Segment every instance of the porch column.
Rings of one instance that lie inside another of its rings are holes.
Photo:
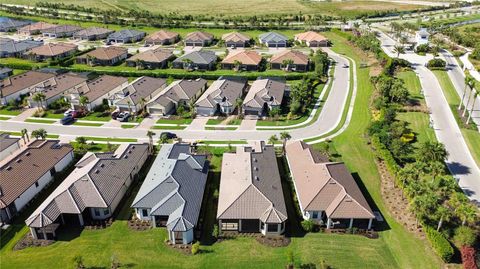
[[[174,231],[171,231],[172,234],[171,241],[173,244],[176,244],[175,239],[175,235]]]
[[[172,241],[172,233],[171,235],[172,231],[168,231],[168,236],[170,241]]]
[[[60,214],[61,218],[61,221],[64,226],[65,224],[64,218],[63,214]]]
[[[350,219],[349,228],[351,229],[353,226],[353,218]]]
[[[327,229],[330,229],[331,227],[331,219],[329,218],[327,218]]]
[[[280,235],[281,231],[281,224],[277,224],[277,233],[279,233]]]
[[[38,239],[38,238],[35,228],[31,227],[30,226],[30,231],[32,235],[32,236],[34,239]]]
[[[373,219],[369,219],[368,228],[366,229],[370,230],[371,228],[372,223]]]
[[[84,222],[82,214],[78,214],[78,215],[80,226],[84,226]]]
[[[44,227],[42,229],[43,239],[46,240],[47,240],[47,237]]]
[[[152,226],[153,227],[155,228],[156,226],[155,216],[151,216]]]
[[[241,232],[242,228],[242,221],[243,220],[239,219],[238,227],[238,231]]]

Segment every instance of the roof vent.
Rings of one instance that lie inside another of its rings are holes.
[[[259,181],[259,177],[257,176],[255,176],[255,180]]]
[[[100,166],[102,168],[105,166],[103,162]]]
[[[128,159],[128,155],[126,155],[125,154],[124,159]]]
[[[257,159],[255,158],[252,159],[254,160],[252,161],[257,162]]]
[[[17,158],[16,163],[18,163],[22,162],[22,159],[18,159]]]
[[[10,166],[9,166],[5,169],[8,171],[9,171],[13,168]]]
[[[258,167],[254,167],[254,169],[253,167],[254,171],[258,171]]]
[[[94,172],[96,173],[94,174],[98,174],[100,172],[97,168]]]

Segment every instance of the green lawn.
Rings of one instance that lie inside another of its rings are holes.
[[[46,111],[42,117],[42,118],[46,118],[61,119],[65,117],[63,113],[53,113],[49,111]]]
[[[7,133],[13,136],[21,137],[23,135],[19,132],[6,131],[0,130],[0,133]],[[52,139],[58,139],[59,137],[59,135],[53,134],[47,134],[47,138]]]
[[[175,118],[169,119],[171,118],[162,118],[157,120],[156,124],[190,124],[193,120],[194,119],[189,119]]]
[[[98,143],[90,144],[92,143],[87,143],[87,151],[94,152],[108,152],[108,144],[104,143]],[[117,144],[111,144],[110,146],[113,152],[119,145]],[[78,144],[77,142],[70,142],[71,145],[75,148]]]
[[[225,121],[227,119],[209,119],[206,124],[207,125],[218,125]],[[228,125],[240,125],[242,121],[241,119],[232,119],[234,120],[230,120],[225,124]]]
[[[235,130],[239,127],[219,127],[209,126],[205,126],[205,130],[228,130],[230,131]]]
[[[415,72],[411,71],[404,71],[397,73],[396,77],[403,79],[405,83],[405,85],[409,91],[411,97],[415,99],[424,99],[422,94],[421,91],[421,86],[420,81],[418,77]]]
[[[4,109],[0,109],[0,115],[3,115],[16,116],[22,113],[22,111],[20,110],[12,110]]]
[[[4,120],[8,120],[12,118],[8,117],[0,116],[0,120],[2,120],[3,121]]]
[[[480,166],[480,147],[478,146],[480,143],[480,133],[476,130],[464,128],[465,124],[460,119],[456,110],[460,102],[460,97],[456,91],[446,71],[433,71],[438,79],[446,98],[455,117],[461,129],[462,134],[471,153],[477,164]]]
[[[37,118],[33,119],[35,118],[29,118],[24,120],[26,121],[24,122],[37,123],[52,124],[58,121],[59,120],[53,120]]]
[[[125,129],[129,129],[137,127],[137,125],[129,124],[123,124],[122,123],[121,128]]]
[[[104,121],[106,122],[111,120],[112,118],[109,116],[103,116],[102,117],[103,113],[98,112],[94,112],[84,117],[80,118],[81,120],[92,121]]]
[[[73,125],[80,126],[98,127],[102,126],[104,124],[100,123],[93,123],[85,122],[81,122],[75,121],[77,122],[73,123]]]
[[[416,144],[422,143],[428,141],[436,141],[436,137],[434,131],[430,126],[430,118],[428,114],[421,112],[403,112],[397,114],[397,119],[405,121],[409,123],[409,127],[415,134]]]
[[[177,126],[154,126],[150,129],[168,130],[182,130],[186,128],[186,126],[181,126],[175,125]]]
[[[200,141],[196,141],[199,143],[208,144],[248,144],[248,142],[244,140],[229,140],[225,141],[217,140],[204,140]]]
[[[48,66],[48,63],[44,62],[34,62],[26,59],[16,58],[1,58],[0,61],[0,66],[2,65],[6,65],[6,66],[10,65],[14,65],[16,69],[17,68],[26,69],[30,69],[34,68],[36,69]]]
[[[119,138],[113,137],[115,138],[105,137],[95,137],[85,136],[86,140],[93,141],[98,141],[121,142],[135,142],[139,141],[137,139],[129,138]]]

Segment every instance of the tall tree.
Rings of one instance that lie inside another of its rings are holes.
[[[151,153],[153,150],[153,136],[157,135],[152,131],[150,129],[148,132],[147,130],[147,135],[149,139],[149,149]]]
[[[41,128],[42,129],[33,130],[32,133],[32,137],[33,135],[36,139],[40,139],[44,140],[47,136],[47,131],[45,129]]]
[[[280,140],[281,138],[283,142],[282,149],[282,154],[285,154],[286,149],[286,145],[287,141],[291,139],[291,135],[286,131],[284,131],[280,133]]]
[[[43,101],[44,101],[46,97],[44,93],[40,92],[38,92],[34,94],[32,98],[33,101],[37,102],[37,108],[39,112],[41,107],[42,109],[43,107]]]
[[[471,88],[472,83],[474,79],[469,73],[466,73],[466,75],[464,79],[464,90],[462,96],[461,101],[458,107],[458,110],[460,110],[463,104],[464,100],[465,97],[467,93],[467,89],[470,88]]]
[[[474,98],[472,104],[469,114],[469,115],[466,122],[467,126],[469,124],[473,113],[477,98],[479,94],[479,92],[474,89],[472,90],[474,91],[473,98]]]
[[[272,135],[268,140],[268,143],[273,145],[278,142],[278,137],[276,135]]]

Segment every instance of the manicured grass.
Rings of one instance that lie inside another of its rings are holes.
[[[225,119],[209,119],[206,124],[207,125],[218,125],[227,120]],[[231,120],[230,119],[227,123],[226,121],[226,125],[240,125],[242,120],[240,119],[235,119]]]
[[[12,118],[8,117],[0,116],[0,120],[8,120]]]
[[[26,122],[37,123],[52,124],[58,121],[58,120],[41,119],[39,118],[29,118],[24,121]]]
[[[248,142],[244,140],[228,140],[224,141],[216,140],[206,140],[202,141],[198,141],[198,143],[207,144],[248,144]]]
[[[462,128],[462,133],[475,161],[476,161],[477,165],[480,165],[480,136],[479,132],[475,130],[463,129]]]
[[[15,67],[24,69],[22,68],[30,69],[33,67],[37,69],[40,68],[48,66],[48,63],[44,62],[34,62],[27,59],[15,58],[1,58],[0,63],[0,65],[7,65],[5,66],[11,65],[15,65]]]
[[[0,133],[7,133],[13,136],[21,137],[23,135],[19,132],[5,131],[1,131],[0,129]],[[59,137],[59,135],[53,134],[47,134],[47,138],[52,139],[58,139]]]
[[[111,120],[112,118],[109,116],[102,116],[103,113],[94,112],[84,117],[78,119],[89,121],[104,121],[106,122]]]
[[[154,126],[150,129],[170,130],[182,130],[186,128],[186,126],[180,126],[176,125],[178,126]]]
[[[404,85],[406,86],[409,92],[411,97],[415,99],[423,99],[423,96],[421,92],[421,86],[420,81],[418,77],[415,72],[411,71],[404,71],[397,73],[396,77],[403,79],[405,83]]]
[[[95,137],[85,136],[86,140],[91,141],[101,141],[118,142],[135,142],[139,141],[137,139],[129,138],[119,138],[101,137]]]
[[[42,118],[48,118],[61,119],[65,117],[66,116],[62,113],[55,113],[49,112],[47,111]]]
[[[175,118],[169,119],[171,118],[162,118],[157,120],[156,124],[190,124],[193,120],[194,119],[189,119]]]
[[[129,129],[137,127],[137,125],[129,124],[123,124],[122,123],[121,128],[125,129]]]
[[[238,128],[236,127],[217,127],[207,126],[206,125],[205,130],[235,130]]]
[[[87,143],[87,151],[92,152],[107,152],[109,151],[108,144],[104,143],[98,143],[90,144],[92,143]],[[111,144],[110,146],[112,151],[114,151],[120,145],[116,144]],[[76,142],[70,142],[70,143],[75,149],[78,144],[77,142]]]
[[[0,115],[3,115],[16,116],[22,113],[22,111],[20,110],[12,110],[4,109],[0,109]]]
[[[80,126],[98,127],[102,126],[104,124],[100,123],[93,123],[85,122],[81,122],[75,121],[77,122],[73,123],[73,125]]]
[[[437,141],[434,131],[430,126],[430,118],[428,114],[421,112],[403,112],[397,114],[397,119],[405,121],[409,123],[409,127],[415,134],[416,141],[415,144],[417,144],[429,141]]]

